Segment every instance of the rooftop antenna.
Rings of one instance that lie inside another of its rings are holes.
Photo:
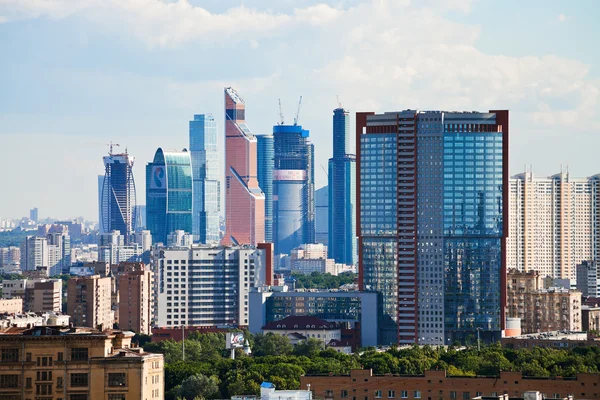
[[[338,108],[340,108],[341,110],[342,106],[342,105],[340,101],[339,95],[337,95]]]
[[[294,125],[297,125],[299,116],[299,113],[301,108],[302,96],[300,96],[297,112],[294,119]]]
[[[279,99],[278,98],[279,102],[279,107],[280,125],[284,125],[284,116],[282,112],[281,100]]]

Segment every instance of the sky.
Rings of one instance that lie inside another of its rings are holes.
[[[269,133],[279,119],[278,98],[282,102],[286,122],[292,123],[300,96],[304,96],[298,122],[310,131],[316,154],[316,188],[327,184],[324,169],[332,152],[332,110],[340,103],[352,113],[357,111],[438,110],[510,109],[510,172],[517,175],[529,164],[537,176],[548,176],[568,167],[574,178],[600,174],[598,151],[600,147],[600,27],[595,19],[600,13],[600,1],[504,0],[151,0],[0,0],[0,165],[5,172],[0,197],[0,218],[26,216],[31,207],[38,207],[40,217],[68,218],[82,216],[90,221],[98,218],[97,176],[104,173],[102,160],[112,140],[136,158],[134,169],[139,204],[145,204],[145,164],[151,161],[157,148],[180,149],[188,146],[188,122],[194,114],[212,113],[217,120],[223,149],[223,87],[233,86],[246,101],[246,122],[255,134]]]

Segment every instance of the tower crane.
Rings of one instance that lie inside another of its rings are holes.
[[[300,96],[297,112],[294,119],[294,125],[297,125],[299,116],[299,113],[301,108],[302,96]]]
[[[284,116],[282,112],[281,100],[279,99],[278,98],[279,102],[279,107],[280,125],[284,125]]]
[[[113,153],[113,147],[120,147],[120,144],[116,143],[113,143],[112,141],[105,145],[109,146],[109,155],[112,155]]]

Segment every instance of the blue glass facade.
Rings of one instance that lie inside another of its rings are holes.
[[[194,120],[189,122],[189,129],[190,151],[192,165],[193,183],[193,225],[192,229],[194,241],[202,243],[216,242],[220,240],[219,214],[220,210],[220,191],[219,160],[217,142],[217,129],[215,120],[211,114],[194,115]]]
[[[265,242],[273,242],[273,179],[274,157],[274,140],[272,135],[257,135],[257,177],[259,185],[265,196]]]
[[[333,121],[333,157],[329,161],[328,185],[329,189],[329,221],[328,256],[337,262],[350,265],[357,265],[356,218],[355,200],[356,196],[355,188],[356,176],[356,162],[355,155],[351,153],[351,145],[349,125],[349,114],[347,110],[339,108],[334,110]]]
[[[180,152],[164,151],[159,148],[156,153],[153,162],[146,165],[146,197],[147,227],[151,232],[154,243],[160,242],[167,243],[167,235],[176,230],[182,230],[188,233],[192,231],[192,219],[193,191],[192,170],[190,153],[186,150]]]
[[[308,140],[309,132],[298,125],[276,125],[274,130],[273,205],[273,241],[275,254],[290,254],[291,250],[305,243],[314,243],[315,228],[314,223],[314,147]]]

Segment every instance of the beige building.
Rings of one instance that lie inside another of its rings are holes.
[[[523,334],[564,330],[571,331],[581,331],[582,326],[581,315],[581,292],[562,288],[542,288],[540,275],[538,271],[522,272],[513,269],[508,272],[507,281],[507,318],[521,318],[521,329]]]
[[[289,257],[286,257],[289,264],[286,268],[305,274],[311,274],[312,272],[329,273],[336,276],[341,273],[348,272],[356,272],[356,267],[338,263],[333,259],[327,258],[328,247],[319,243],[317,244],[304,244],[299,247],[292,249]]]
[[[20,298],[16,298],[8,299],[2,298],[0,301],[0,313],[15,314],[23,312],[23,300]]]
[[[85,277],[76,277],[69,279],[68,283],[67,302],[67,314],[71,316],[71,321],[76,326],[80,326],[96,328],[100,326],[104,328],[112,328],[114,321],[114,314],[111,308],[111,278],[96,275]]]
[[[146,334],[150,334],[151,323],[153,315],[152,300],[152,272],[144,269],[144,264],[139,264],[140,268],[119,275],[117,279],[118,283],[119,307],[118,320],[119,328],[124,329],[131,330],[137,333]]]
[[[110,330],[102,332],[85,328],[35,327],[30,329],[24,328],[9,328],[0,331],[0,384],[2,388],[1,398],[7,400],[41,399],[48,400],[150,400],[164,398],[164,363],[162,354],[145,353],[142,349],[131,348],[132,332],[127,332]]]
[[[600,259],[600,174],[587,178],[571,178],[568,172],[562,172],[547,178],[538,178],[529,170],[510,179],[509,200],[509,237],[507,241],[507,267],[526,271],[537,270],[544,276],[575,280],[576,276],[576,266],[585,260]]]
[[[22,311],[39,312],[50,312],[48,311],[60,312],[62,307],[62,282],[59,280],[43,279],[19,279],[15,280],[6,280],[2,282],[2,296],[9,299],[19,298],[23,299],[23,307]]]

